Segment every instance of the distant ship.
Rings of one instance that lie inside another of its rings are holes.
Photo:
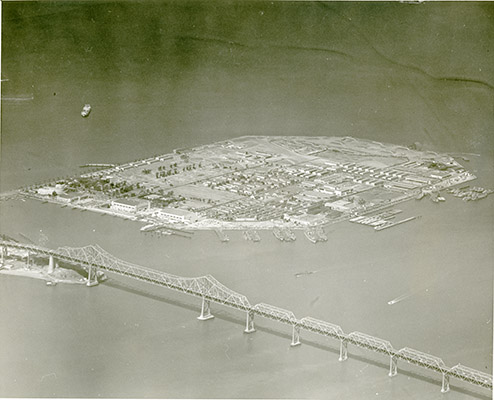
[[[85,117],[89,116],[90,112],[91,112],[91,108],[90,104],[85,104],[82,111],[81,112],[81,116],[85,118]]]

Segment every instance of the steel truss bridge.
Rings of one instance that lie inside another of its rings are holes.
[[[441,392],[449,392],[449,378],[455,378],[477,386],[492,390],[493,376],[460,364],[448,368],[441,358],[406,347],[399,350],[394,349],[391,342],[359,332],[344,333],[340,326],[310,317],[297,319],[291,311],[263,303],[251,305],[247,297],[226,287],[210,275],[194,278],[181,277],[132,264],[114,257],[96,244],[78,248],[62,247],[54,250],[35,245],[21,243],[8,240],[0,240],[0,250],[2,266],[9,249],[15,249],[27,252],[28,260],[30,253],[48,257],[52,266],[55,259],[82,266],[88,273],[87,286],[97,285],[97,270],[106,271],[195,296],[202,299],[201,313],[198,319],[203,320],[214,318],[210,309],[211,302],[237,309],[246,313],[246,327],[244,332],[249,333],[255,332],[254,321],[255,315],[283,323],[292,327],[292,346],[300,345],[300,335],[301,329],[340,341],[340,362],[348,358],[348,344],[382,354],[389,357],[389,376],[395,376],[398,370],[397,363],[400,359],[414,365],[443,374]]]

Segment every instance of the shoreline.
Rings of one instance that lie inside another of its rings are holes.
[[[5,262],[4,265],[0,266],[0,275],[17,276],[41,280],[45,281],[48,286],[50,281],[52,285],[60,283],[75,284],[85,285],[87,283],[87,279],[80,275],[80,278],[72,277],[59,277],[49,274],[43,270],[43,267],[35,266],[28,270],[25,265],[14,265],[20,261],[13,260],[9,260],[9,262]],[[58,271],[71,271],[67,269],[58,267],[54,272],[54,275]],[[72,271],[75,274],[76,272]]]

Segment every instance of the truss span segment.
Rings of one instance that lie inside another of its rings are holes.
[[[123,261],[115,257],[97,245],[91,245],[80,248],[75,248],[65,247],[57,249],[57,253],[74,260],[82,261],[89,266],[94,266],[108,271],[142,280],[198,296],[206,298],[211,301],[244,310],[249,310],[251,306],[246,296],[240,294],[226,287],[210,275],[194,278],[186,278],[150,269]]]
[[[385,340],[375,337],[359,332],[351,332],[347,337],[347,341],[359,347],[365,348],[373,351],[378,352],[392,356],[396,354],[395,350],[389,341]]]
[[[397,352],[397,356],[402,359],[410,363],[443,373],[449,372],[441,358],[406,347]]]
[[[261,316],[284,323],[293,325],[297,325],[298,321],[293,313],[293,312],[278,307],[263,303],[259,303],[252,307],[252,311]]]
[[[32,244],[26,244],[8,240],[0,240],[0,246],[19,249],[46,256],[53,256],[62,260],[77,263],[86,267],[92,266],[148,282],[157,284],[223,304],[259,314],[268,318],[293,325],[295,329],[303,328],[317,333],[330,335],[330,333],[339,334],[343,342],[349,342],[371,350],[385,352],[390,355],[425,368],[434,370],[443,374],[443,382],[451,376],[481,387],[492,389],[492,376],[459,364],[449,370],[440,358],[409,348],[403,348],[397,352],[393,350],[389,342],[358,332],[354,332],[345,337],[343,332],[339,326],[308,317],[298,321],[292,312],[277,307],[262,303],[251,307],[246,297],[228,289],[213,277],[209,275],[197,278],[185,278],[153,270],[139,266],[117,259],[98,246],[88,246],[81,248],[75,248],[65,247],[54,250]]]
[[[299,322],[300,328],[337,339],[342,340],[346,339],[346,336],[340,326],[324,321],[320,320],[310,317],[303,317]]]
[[[36,245],[20,243],[19,242],[2,240],[1,242],[0,240],[0,246],[3,246],[11,248],[16,248],[16,249],[29,251],[35,253],[39,253],[47,255],[50,255],[54,253],[54,251],[50,249],[46,248]]]
[[[238,309],[241,309],[246,311],[251,309],[251,305],[246,296],[238,293],[230,289],[221,283],[212,276],[207,274],[206,276],[200,278],[204,297],[215,301],[225,305],[232,306]]]
[[[494,388],[493,387],[493,379],[492,375],[487,374],[465,366],[459,364],[449,369],[449,375],[470,383],[483,387],[490,389]]]

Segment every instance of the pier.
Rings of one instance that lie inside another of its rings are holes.
[[[260,241],[260,237],[257,231],[253,230],[246,230],[248,231],[244,231],[244,236],[245,240],[256,242],[258,242]]]
[[[111,168],[117,166],[114,164],[96,163],[91,163],[89,164],[85,164],[80,166],[80,168],[95,168],[93,167],[100,168]]]
[[[396,226],[416,219],[421,217],[419,216],[413,216],[400,221],[394,222],[388,222],[382,225],[377,226],[374,228],[377,232],[378,231]]]
[[[214,230],[217,236],[220,240],[221,242],[225,243],[229,241],[230,240],[228,236],[223,230],[219,229],[216,229]]]

